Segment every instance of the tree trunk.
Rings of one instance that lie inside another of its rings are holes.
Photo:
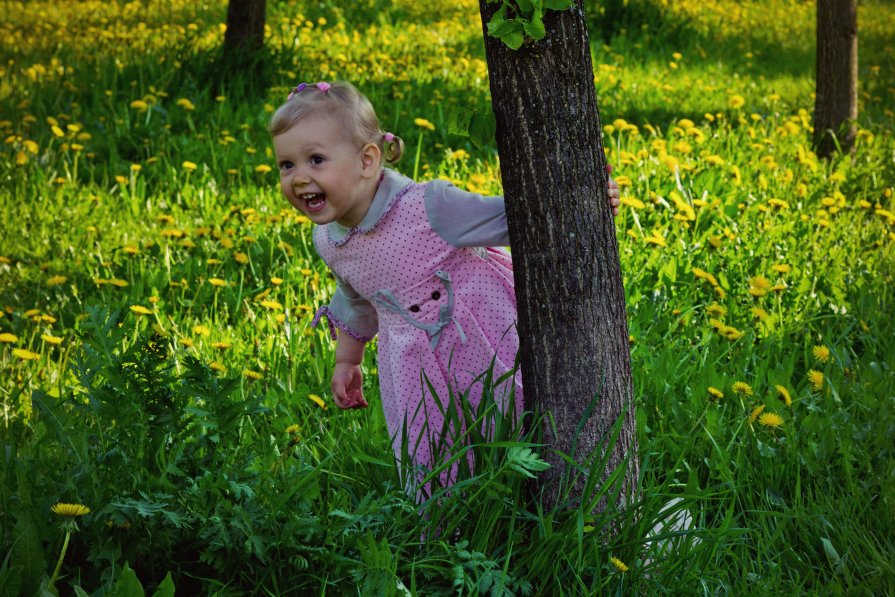
[[[836,151],[836,139],[843,152],[849,152],[853,149],[856,132],[855,122],[858,114],[857,95],[858,67],[857,0],[817,0],[816,94],[814,132],[816,153],[821,157],[827,158]]]
[[[547,37],[514,50],[487,34],[487,23],[499,5],[480,0],[492,97],[497,126],[497,138],[513,256],[521,349],[521,364],[526,407],[547,415],[544,436],[550,450],[543,456],[553,466],[538,480],[548,505],[558,504],[565,465],[559,453],[570,455],[579,463],[590,464],[589,457],[612,450],[601,479],[628,460],[620,503],[635,489],[639,470],[624,294],[614,226],[606,193],[607,181],[587,28],[581,0],[568,11],[548,11],[545,20]],[[610,430],[621,415],[624,421],[615,445],[607,446]],[[578,502],[585,480],[579,478],[570,501]]]
[[[230,0],[228,6],[226,29],[224,43],[225,54],[230,54],[242,52],[254,52],[259,50],[263,47],[266,16],[266,0]]]

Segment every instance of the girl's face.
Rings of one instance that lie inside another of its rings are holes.
[[[358,225],[372,203],[378,181],[381,152],[374,143],[359,147],[343,135],[337,123],[332,118],[309,116],[302,119],[286,132],[273,137],[282,193],[292,204],[316,224],[321,225],[336,221],[346,227]]]

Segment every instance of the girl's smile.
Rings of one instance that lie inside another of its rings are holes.
[[[346,227],[356,226],[360,222],[372,203],[378,181],[381,154],[378,145],[368,144],[360,148],[344,136],[340,125],[331,118],[310,116],[301,120],[284,133],[273,138],[280,176],[281,190],[290,203],[305,214],[316,224],[321,225],[335,221]]]

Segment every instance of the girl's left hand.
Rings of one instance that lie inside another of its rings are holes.
[[[620,202],[620,188],[616,181],[610,177],[608,180],[608,186],[607,191],[609,203],[612,210],[613,216],[617,216],[619,212]],[[612,168],[611,164],[606,164],[606,170],[607,174],[611,174]]]

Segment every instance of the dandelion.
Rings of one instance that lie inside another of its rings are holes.
[[[0,343],[18,343],[19,340],[17,336],[11,333],[0,333]]]
[[[760,307],[752,307],[751,312],[754,318],[760,321],[766,321],[770,316],[766,311]]]
[[[211,345],[212,347],[223,351],[228,349],[232,347],[232,343],[225,341],[220,341],[218,342],[213,342]]]
[[[187,111],[191,111],[195,110],[195,106],[188,98],[182,98],[177,100],[176,104],[182,108]]]
[[[242,374],[247,378],[253,380],[259,380],[263,378],[263,374],[249,369],[245,369]]]
[[[135,100],[130,103],[130,107],[142,113],[147,111],[149,106],[146,101],[140,100]]]
[[[784,402],[787,407],[791,407],[792,403],[791,396],[787,388],[782,385],[778,384],[774,386],[779,395],[784,401]]]
[[[727,312],[726,308],[716,303],[713,303],[706,307],[706,313],[713,317],[721,317],[725,316]]]
[[[13,350],[13,354],[14,356],[23,360],[40,360],[40,354],[24,349],[20,349],[18,348]]]
[[[773,271],[782,274],[786,274],[791,272],[792,270],[791,266],[787,264],[774,264],[772,267]]]
[[[82,516],[87,514],[92,510],[88,507],[80,504],[58,503],[51,507],[52,512],[60,516],[73,518]]]
[[[182,346],[186,348],[190,348],[194,346],[194,342],[191,339],[187,338],[179,338],[179,341]]]
[[[745,99],[740,94],[735,94],[729,97],[728,104],[730,108],[737,109],[742,108],[745,104]]]
[[[63,275],[57,275],[50,278],[46,281],[46,285],[50,287],[57,286],[63,284],[67,281],[67,277]]]
[[[297,435],[300,430],[300,426],[297,424],[292,424],[285,429],[285,432],[289,435]]]
[[[719,400],[724,398],[724,393],[720,390],[714,387],[710,386],[707,391],[714,399],[719,399]]]
[[[182,168],[187,171],[192,172],[190,171],[194,171],[197,169],[197,165],[195,163],[188,161],[184,161],[182,164]]]
[[[263,307],[268,309],[275,310],[282,310],[283,307],[282,304],[276,301],[269,300],[265,300],[260,303]]]
[[[327,406],[323,399],[318,396],[314,394],[309,394],[308,398],[322,409],[327,411]]]
[[[193,333],[199,335],[206,336],[210,336],[210,329],[203,325],[196,325],[191,328]]]
[[[213,286],[220,287],[224,287],[228,286],[228,282],[222,279],[216,278],[210,278],[207,282]]]
[[[611,557],[610,560],[612,564],[619,572],[624,573],[628,571],[629,567],[621,560],[615,557]]]
[[[735,381],[732,387],[734,393],[745,396],[749,396],[753,395],[753,390],[752,386],[745,382],[741,381]]]
[[[155,312],[147,308],[140,305],[134,305],[130,307],[130,311],[139,316],[147,315],[151,315]]]
[[[221,372],[222,373],[226,373],[227,369],[224,365],[217,361],[211,361],[213,362],[209,363],[209,368],[215,371]]]
[[[829,348],[824,345],[821,345],[812,347],[812,353],[815,359],[819,362],[823,363],[827,363],[830,357],[830,352]]]
[[[256,166],[255,171],[256,172],[260,174],[265,174],[271,172],[272,168],[269,165],[263,164]]]
[[[814,391],[819,391],[822,389],[824,381],[824,374],[821,372],[813,369],[808,372],[807,376],[812,387]]]
[[[284,279],[277,277],[272,277],[270,280],[271,284],[275,285],[276,286],[280,285],[283,283]]]
[[[249,258],[247,254],[240,252],[236,252],[234,255],[234,260],[238,263],[244,265],[249,263]]]
[[[64,338],[50,335],[50,334],[41,335],[41,339],[45,342],[52,345],[60,345]]]
[[[781,428],[784,422],[783,418],[779,415],[773,412],[768,412],[761,415],[758,420],[759,424],[766,427],[777,428]]]
[[[419,127],[427,130],[434,131],[436,127],[431,122],[425,119],[421,118],[414,118],[414,124]]]
[[[766,405],[761,405],[753,409],[749,417],[749,424],[754,423],[755,421],[764,410]]]

